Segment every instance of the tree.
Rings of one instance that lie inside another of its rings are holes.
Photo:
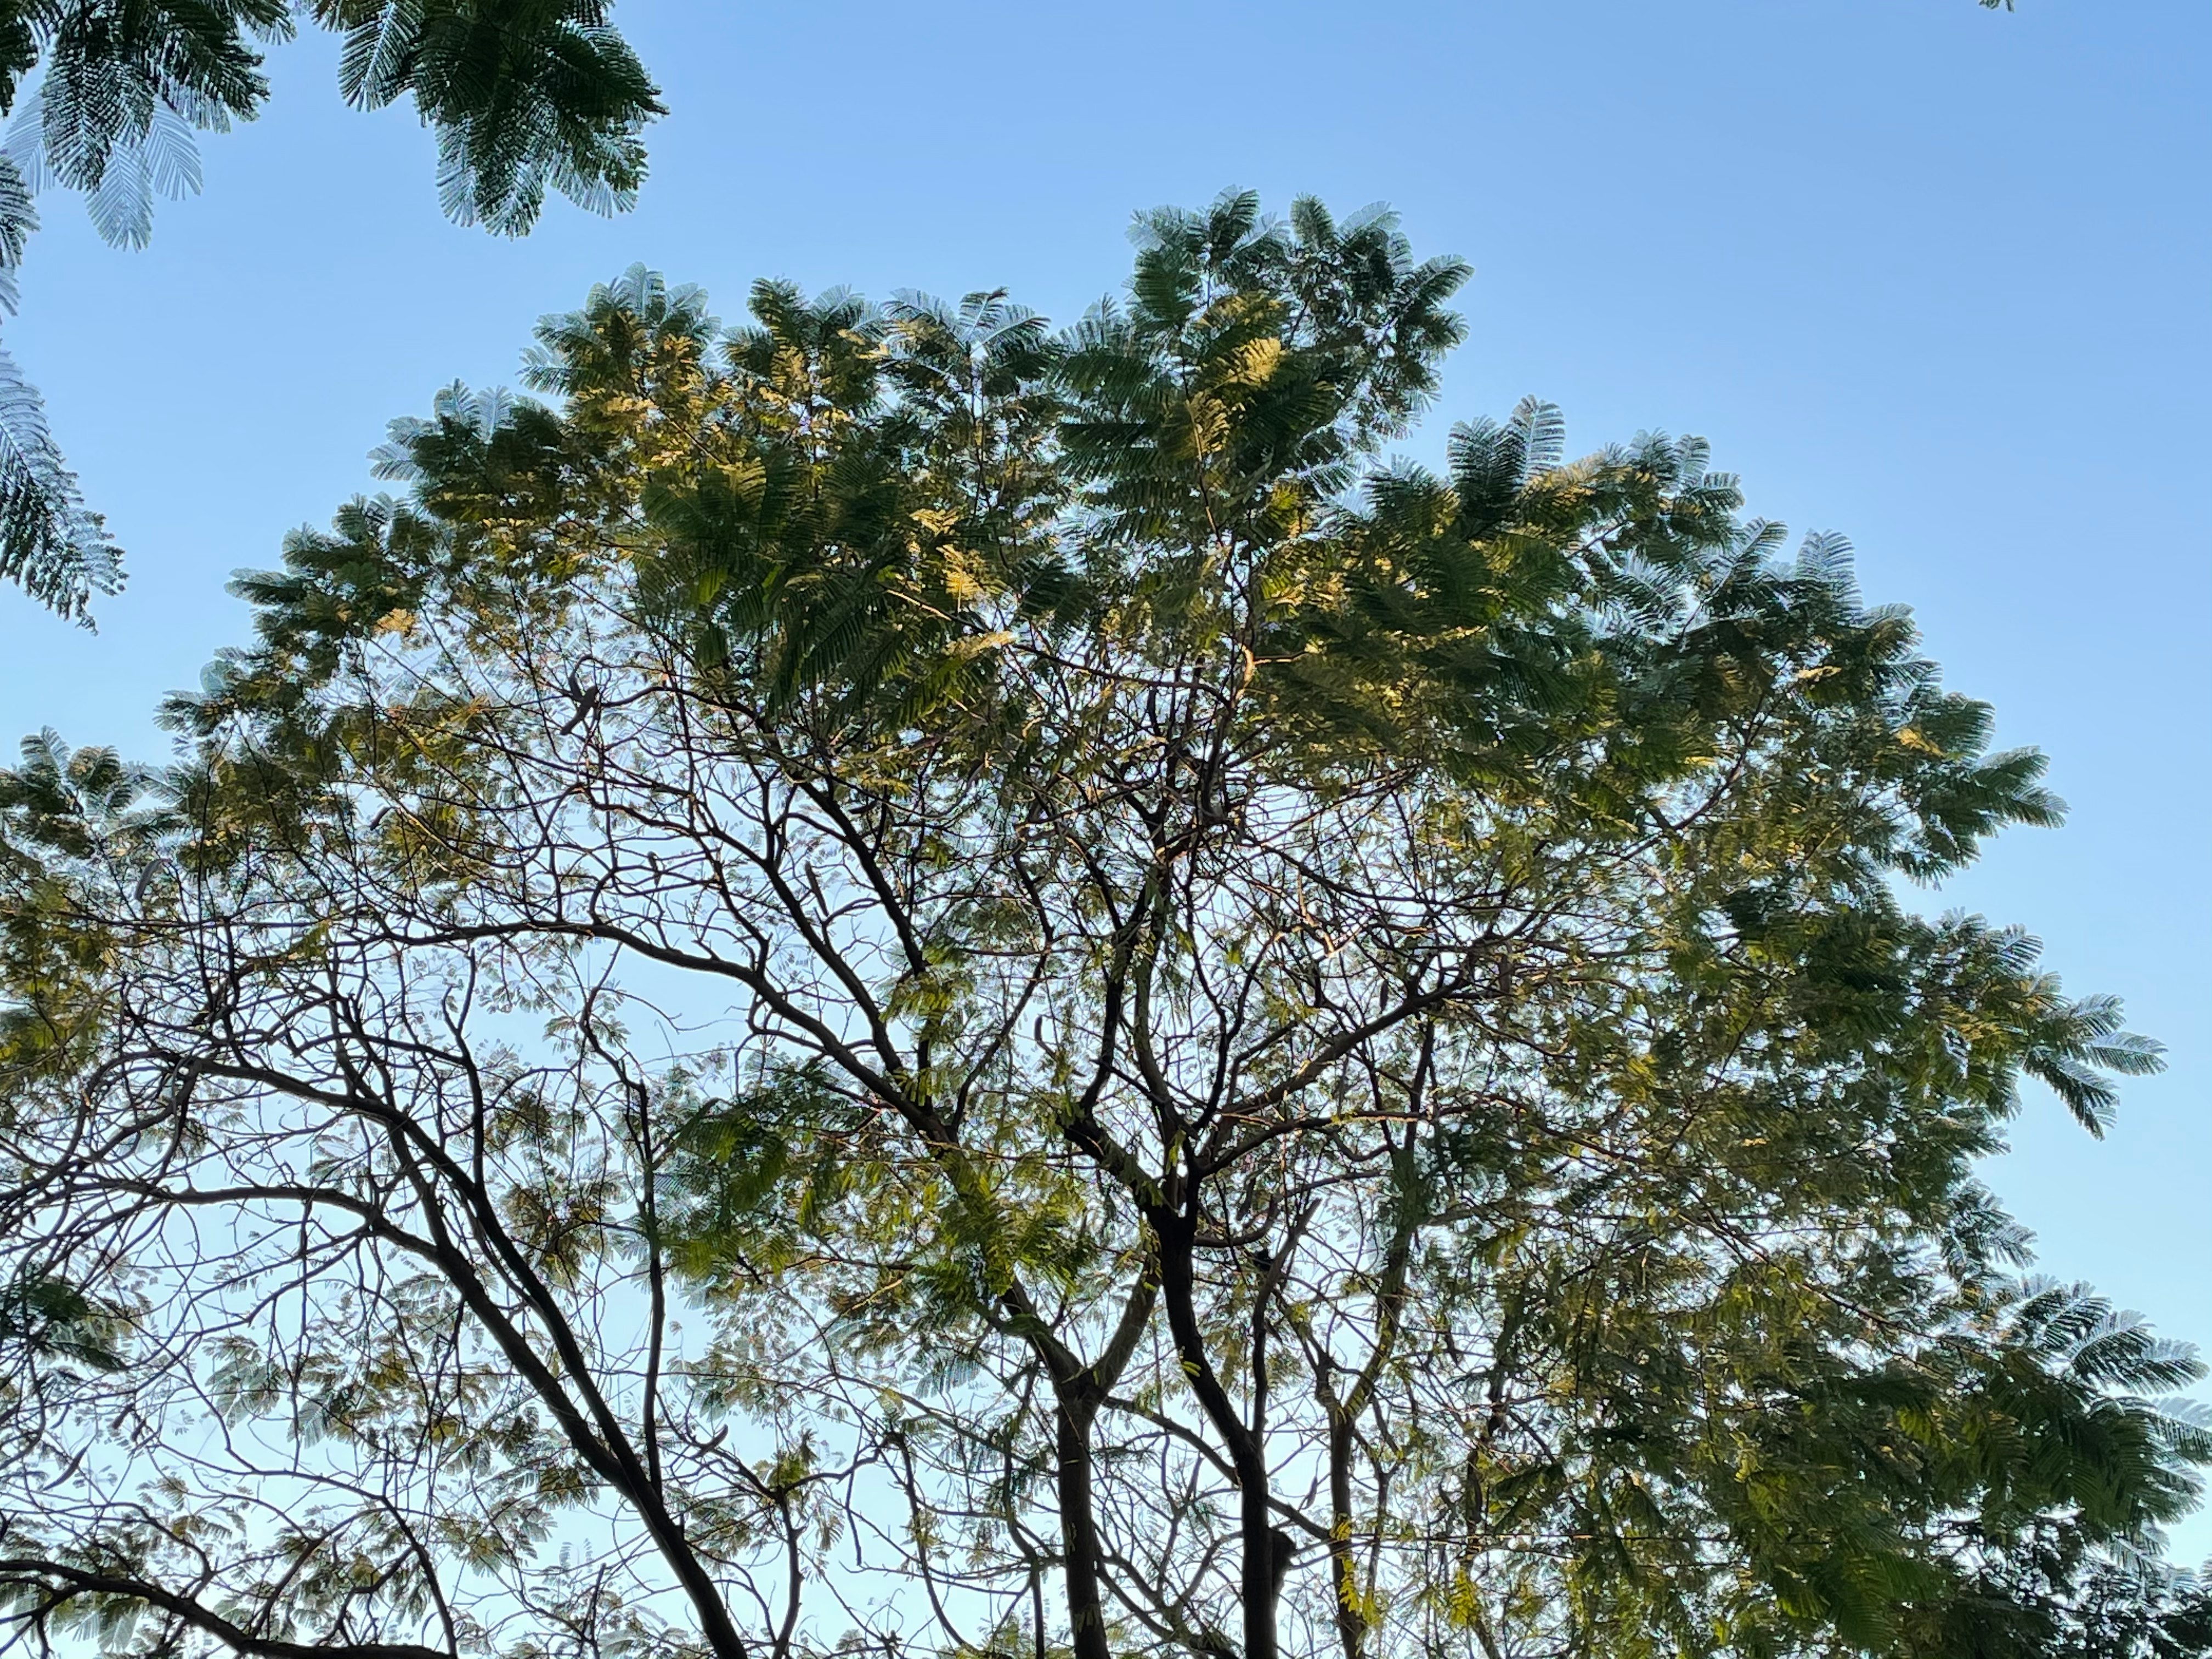
[[[1432,395],[1462,266],[1415,258],[1387,214],[1268,221],[1240,196],[1146,218],[1128,294],[1060,335],[997,293],[885,305],[760,283],[738,329],[641,270],[540,327],[529,399],[451,389],[380,453],[409,497],[357,501],[240,584],[259,635],[167,708],[185,758],[158,773],[41,737],[0,787],[8,1012],[0,1055],[7,1487],[0,1577],[25,1637],[84,1631],[111,1651],[767,1655],[923,1645],[948,1653],[1994,1655],[2202,1652],[2202,1594],[2159,1559],[2156,1527],[2189,1510],[2212,1439],[2177,1393],[2199,1366],[2085,1290],[2021,1279],[2022,1237],[1972,1176],[2034,1078],[2095,1133],[2124,1075],[2156,1064],[2108,999],[2066,997],[2025,935],[1903,903],[2004,823],[2055,820],[2035,755],[1989,752],[1987,708],[1942,689],[1904,614],[1860,601],[1839,539],[1812,537],[1792,561],[1695,441],[1650,437],[1568,462],[1559,414],[1538,402],[1453,434],[1444,475],[1379,459]]]
[[[641,126],[661,110],[644,68],[608,21],[605,0],[317,0],[300,10],[344,38],[339,89],[350,106],[379,109],[407,94],[439,140],[438,191],[448,216],[512,235],[527,232],[551,189],[599,213],[628,207],[645,174]],[[154,198],[197,192],[201,173],[192,134],[254,118],[269,93],[256,43],[289,38],[295,14],[289,0],[213,0],[212,3],[123,4],[115,0],[0,0],[0,116],[13,115],[0,164],[0,307],[15,311],[16,270],[35,220],[31,195],[55,183],[83,193],[94,226],[109,244],[140,248],[150,239]],[[82,619],[94,595],[116,591],[120,556],[50,439],[38,393],[0,353],[0,574],[55,610]]]

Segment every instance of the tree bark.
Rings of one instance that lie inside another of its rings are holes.
[[[1362,1659],[1367,1624],[1359,1606],[1359,1589],[1352,1535],[1352,1423],[1341,1406],[1332,1402],[1328,1408],[1328,1467],[1331,1508],[1329,1551],[1334,1618],[1346,1659]]]
[[[1103,1601],[1102,1550],[1097,1531],[1092,1487],[1093,1462],[1091,1433],[1099,1402],[1092,1392],[1078,1382],[1055,1388],[1056,1486],[1061,1526],[1064,1580],[1074,1659],[1109,1659]]]
[[[1237,1479],[1240,1504],[1240,1593],[1244,1643],[1242,1659],[1278,1659],[1277,1602],[1287,1556],[1271,1517],[1268,1477],[1261,1440],[1243,1421],[1212,1364],[1196,1316],[1194,1280],[1195,1220],[1160,1206],[1149,1215],[1158,1242],[1162,1293],[1182,1370],[1227,1451]]]

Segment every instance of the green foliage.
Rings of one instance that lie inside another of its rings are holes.
[[[47,1277],[21,1277],[0,1291],[0,1352],[18,1347],[40,1358],[108,1372],[122,1370],[121,1338],[126,1325],[118,1310],[104,1305],[68,1282]]]
[[[548,188],[601,214],[629,207],[645,172],[640,129],[662,109],[641,63],[609,23],[603,0],[314,0],[314,20],[345,36],[340,88],[352,106],[375,109],[410,94],[424,123],[440,136],[440,198],[449,217],[511,234],[526,232],[538,216]]]
[[[116,591],[120,580],[120,557],[99,517],[86,508],[75,476],[65,465],[46,423],[42,398],[7,352],[0,349],[0,580],[18,582],[32,598],[65,616],[85,621],[91,597]],[[17,303],[17,277],[26,242],[38,221],[23,175],[13,161],[0,155],[0,308],[12,314]]]
[[[662,112],[654,87],[599,0],[314,0],[307,15],[345,38],[339,88],[351,106],[379,109],[407,94],[438,138],[441,204],[453,221],[520,236],[534,224],[550,190],[602,215],[630,207],[645,173],[642,126]],[[289,0],[190,0],[189,3],[125,3],[105,0],[0,0],[0,116],[12,116],[0,165],[0,307],[13,313],[24,242],[37,222],[30,197],[50,184],[82,192],[96,230],[110,245],[141,248],[151,239],[155,198],[180,198],[200,189],[201,167],[192,134],[255,117],[269,93],[258,46],[292,36],[295,12]],[[89,511],[46,428],[40,394],[0,351],[0,575],[52,610],[84,622],[94,598],[118,591],[122,561],[99,515]]]
[[[1387,213],[1268,219],[1239,195],[1143,220],[1128,292],[1060,332],[991,291],[952,303],[756,285],[739,326],[640,269],[540,327],[526,398],[449,387],[377,456],[407,498],[358,501],[239,582],[257,633],[164,712],[186,757],[159,778],[45,741],[0,786],[11,1032],[0,1060],[10,1267],[133,1309],[131,1366],[23,1392],[43,1541],[5,1566],[34,1624],[97,1602],[69,1564],[108,1551],[149,1653],[223,1607],[338,1644],[531,1654],[592,1641],[734,1658],[888,1644],[1224,1655],[2169,1656],[2204,1650],[2203,1593],[2158,1556],[2212,1454],[2192,1356],[2083,1291],[2023,1279],[2025,1242],[1974,1174],[2045,1087],[2093,1133],[2157,1054],[2106,998],[2068,995],[2027,933],[1907,902],[2008,824],[2056,822],[2039,756],[1991,750],[1989,709],[1943,687],[1904,614],[1863,601],[1838,537],[1786,543],[1695,441],[1650,435],[1570,459],[1559,411],[1535,400],[1453,434],[1437,471],[1384,459],[1434,392],[1461,266],[1416,259]],[[191,1437],[212,1411],[231,1442],[284,1445],[286,1522],[226,1518],[236,1469]],[[85,1457],[139,1479],[143,1535],[54,1475]]]
[[[121,579],[121,557],[99,515],[86,507],[75,475],[64,462],[46,426],[42,398],[5,350],[0,350],[0,580],[16,582],[33,599],[65,617],[88,622],[92,598],[118,592]],[[0,160],[0,192],[5,191],[10,171]],[[0,216],[7,212],[5,199],[0,199]]]
[[[550,187],[597,212],[612,211],[633,199],[645,165],[638,132],[660,110],[652,83],[596,0],[317,0],[309,15],[345,39],[339,89],[352,106],[375,109],[411,94],[423,123],[440,136],[440,192],[449,217],[514,234],[529,229]],[[97,0],[71,0],[70,4],[9,4],[0,22],[0,115],[14,112],[8,154],[33,191],[48,181],[85,193],[94,224],[109,242],[139,247],[150,237],[152,198],[196,192],[200,172],[191,131],[226,131],[230,121],[254,118],[269,93],[257,44],[290,38],[295,17],[287,0],[217,0],[217,4],[120,6]],[[26,76],[43,64],[34,93],[20,98]]]

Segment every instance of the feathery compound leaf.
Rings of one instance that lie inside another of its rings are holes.
[[[0,309],[13,314],[19,302],[18,271],[30,233],[37,228],[38,221],[30,191],[20,169],[10,157],[0,152]]]
[[[521,234],[534,222],[550,188],[591,211],[611,214],[630,206],[644,175],[643,125],[663,112],[650,77],[594,0],[319,0],[314,14],[320,23],[347,33],[341,84],[349,101],[373,107],[410,92],[422,117],[438,134],[441,205],[456,222],[483,225],[502,234]]]
[[[1565,457],[1565,424],[1563,412],[1556,404],[1529,396],[1517,404],[1509,421],[1510,428],[1517,435],[1523,482],[1530,476],[1558,466]]]
[[[35,195],[57,180],[48,163],[43,130],[43,112],[39,93],[34,89],[25,95],[15,106],[7,126],[4,145],[0,147],[27,193]]]
[[[158,106],[145,132],[134,142],[119,142],[111,149],[98,184],[88,193],[88,210],[97,233],[111,246],[137,250],[151,242],[155,197],[177,201],[201,189],[201,163],[196,143],[186,124],[165,105]]]
[[[42,400],[4,349],[0,349],[0,579],[17,581],[37,600],[66,617],[87,622],[92,596],[116,592],[121,582],[120,556],[99,517],[84,507],[75,476],[65,465],[46,426]],[[17,301],[16,272],[28,234],[38,222],[29,191],[12,155],[0,155],[0,307],[13,313]]]
[[[350,3],[321,4],[315,9],[318,21],[344,32],[339,81],[341,94],[350,106],[367,109],[384,107],[407,89],[412,71],[411,62],[422,37],[424,7],[420,0],[386,0],[382,3],[350,0]]]
[[[109,538],[100,518],[84,506],[75,474],[65,465],[46,427],[42,400],[6,351],[0,349],[0,578],[20,583],[33,599],[65,617],[88,623],[92,597],[114,593],[121,586],[120,553]]]
[[[1849,539],[1838,532],[1808,532],[1801,545],[1796,565],[1799,580],[1820,585],[1831,592],[1841,605],[1855,611],[1860,603],[1855,573],[1855,551]]]
[[[12,1346],[49,1358],[102,1372],[119,1371],[125,1364],[122,1348],[130,1327],[120,1311],[85,1293],[77,1286],[57,1277],[25,1273],[0,1290],[0,1356]]]

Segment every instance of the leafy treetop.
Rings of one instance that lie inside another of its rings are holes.
[[[641,1650],[730,1659],[920,1644],[946,1653],[1701,1656],[2170,1655],[2204,1650],[2205,1597],[2157,1553],[2212,1453],[2189,1354],[2083,1290],[2022,1278],[2026,1241],[1974,1176],[2036,1079],[2098,1133],[2123,1076],[2157,1064],[2108,998],[2068,996],[2024,933],[1903,902],[2005,824],[2056,821],[2034,754],[1991,751],[1988,708],[1943,688],[1903,613],[1862,600],[1838,538],[1788,545],[1693,441],[1651,436],[1570,459],[1559,413],[1537,401],[1453,434],[1441,471],[1383,459],[1433,392],[1463,266],[1415,258],[1394,220],[1232,197],[1142,219],[1127,291],[1060,333],[997,293],[884,304],[760,283],[738,327],[641,269],[540,327],[528,398],[451,388],[377,457],[406,497],[359,500],[240,583],[258,632],[167,708],[185,756],[161,774],[40,738],[0,787],[0,1195],[11,1521],[0,1568],[21,1630],[88,1629],[118,1652],[203,1640],[262,1659]]]

